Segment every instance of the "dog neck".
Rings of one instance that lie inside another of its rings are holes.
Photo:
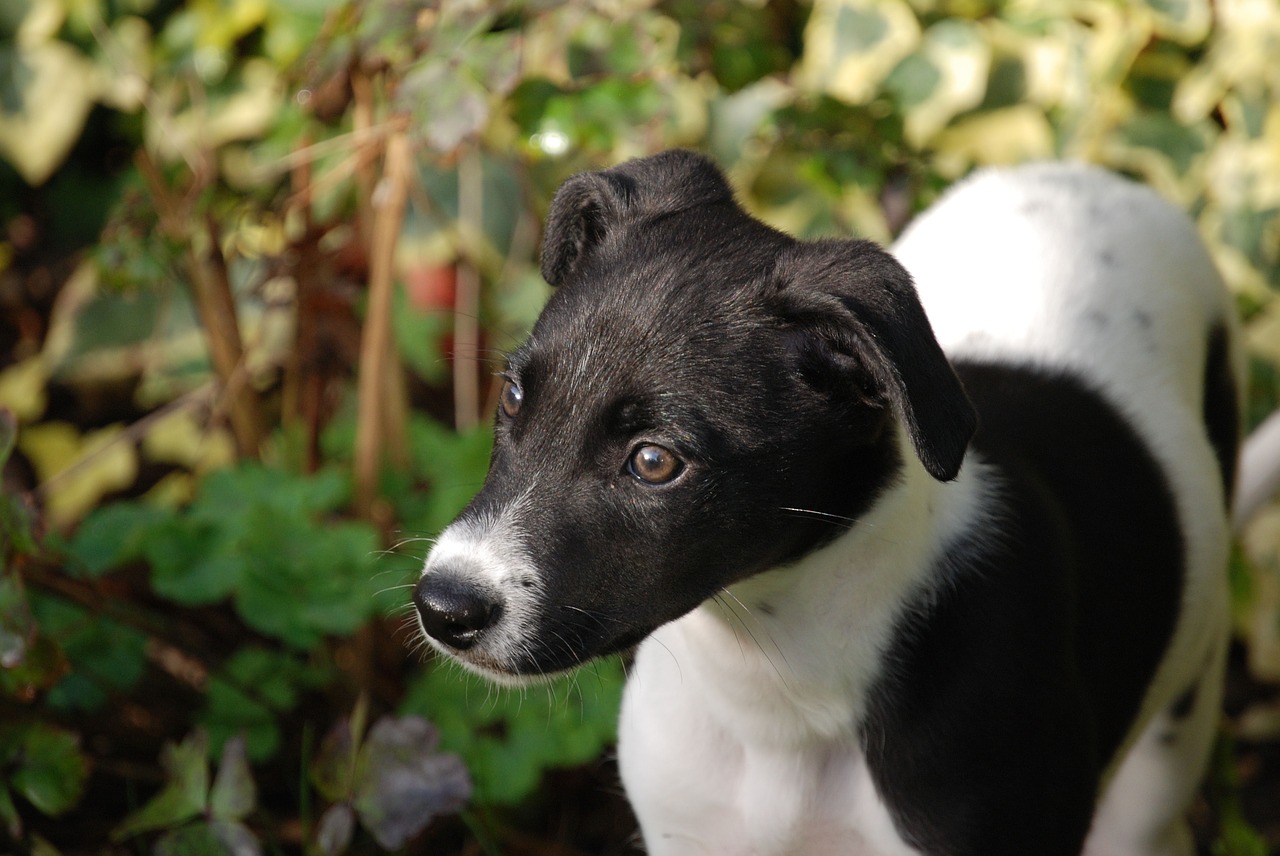
[[[885,653],[913,605],[928,604],[928,592],[938,586],[935,569],[940,551],[987,513],[990,478],[971,452],[957,480],[944,484],[933,479],[914,456],[905,455],[902,471],[871,508],[834,541],[793,563],[737,583],[654,635],[676,655],[687,678],[691,668],[708,696],[709,709],[722,711],[725,725],[747,741],[799,746],[814,741],[853,741],[861,722],[869,688],[885,668]],[[911,449],[904,432],[900,429],[902,448]]]

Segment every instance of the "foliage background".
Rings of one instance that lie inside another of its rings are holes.
[[[1190,211],[1240,302],[1251,355],[1250,425],[1280,403],[1280,10],[1274,0],[1020,0],[708,0],[455,0],[15,0],[0,7],[0,454],[5,470],[0,505],[0,837],[16,853],[237,852],[626,853],[633,829],[607,761],[622,667],[606,662],[544,692],[498,693],[422,656],[406,623],[406,588],[426,545],[484,478],[495,366],[529,327],[548,291],[535,272],[540,223],[553,190],[567,175],[679,144],[707,150],[727,168],[745,204],[771,224],[805,236],[855,233],[886,241],[951,181],[978,165],[1065,156],[1099,162],[1138,177]],[[1233,567],[1239,635],[1222,750],[1197,820],[1205,852],[1256,855],[1280,844],[1280,507],[1270,507],[1245,532]]]

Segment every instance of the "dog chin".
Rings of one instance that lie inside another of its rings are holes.
[[[574,652],[574,659],[569,663],[562,657],[553,660],[524,657],[517,660],[496,656],[484,651],[457,651],[430,640],[432,647],[441,655],[453,660],[467,670],[499,685],[515,688],[549,683],[595,660],[626,652],[634,648],[649,635],[647,631],[628,635],[603,646],[598,650]]]

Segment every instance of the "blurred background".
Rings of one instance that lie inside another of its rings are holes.
[[[536,269],[542,219],[556,185],[571,174],[677,145],[708,151],[726,168],[745,205],[770,224],[803,236],[856,234],[887,242],[947,185],[978,165],[1063,157],[1102,163],[1146,182],[1194,216],[1242,310],[1251,357],[1250,427],[1280,404],[1280,10],[1275,0],[1020,0],[620,0],[407,2],[403,0],[5,0],[0,7],[0,624],[0,852],[20,854],[263,853],[618,854],[639,852],[610,756],[623,664],[599,663],[552,687],[500,692],[428,657],[411,628],[407,590],[428,544],[483,481],[501,354],[521,341],[549,292]],[[1271,505],[1245,530],[1231,566],[1237,632],[1222,740],[1195,816],[1203,854],[1280,853],[1280,506]]]

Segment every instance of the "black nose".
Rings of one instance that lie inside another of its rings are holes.
[[[423,577],[415,587],[413,599],[425,630],[432,638],[454,649],[465,650],[473,646],[485,631],[497,621],[501,613],[501,604],[475,586],[450,575],[434,573]]]

